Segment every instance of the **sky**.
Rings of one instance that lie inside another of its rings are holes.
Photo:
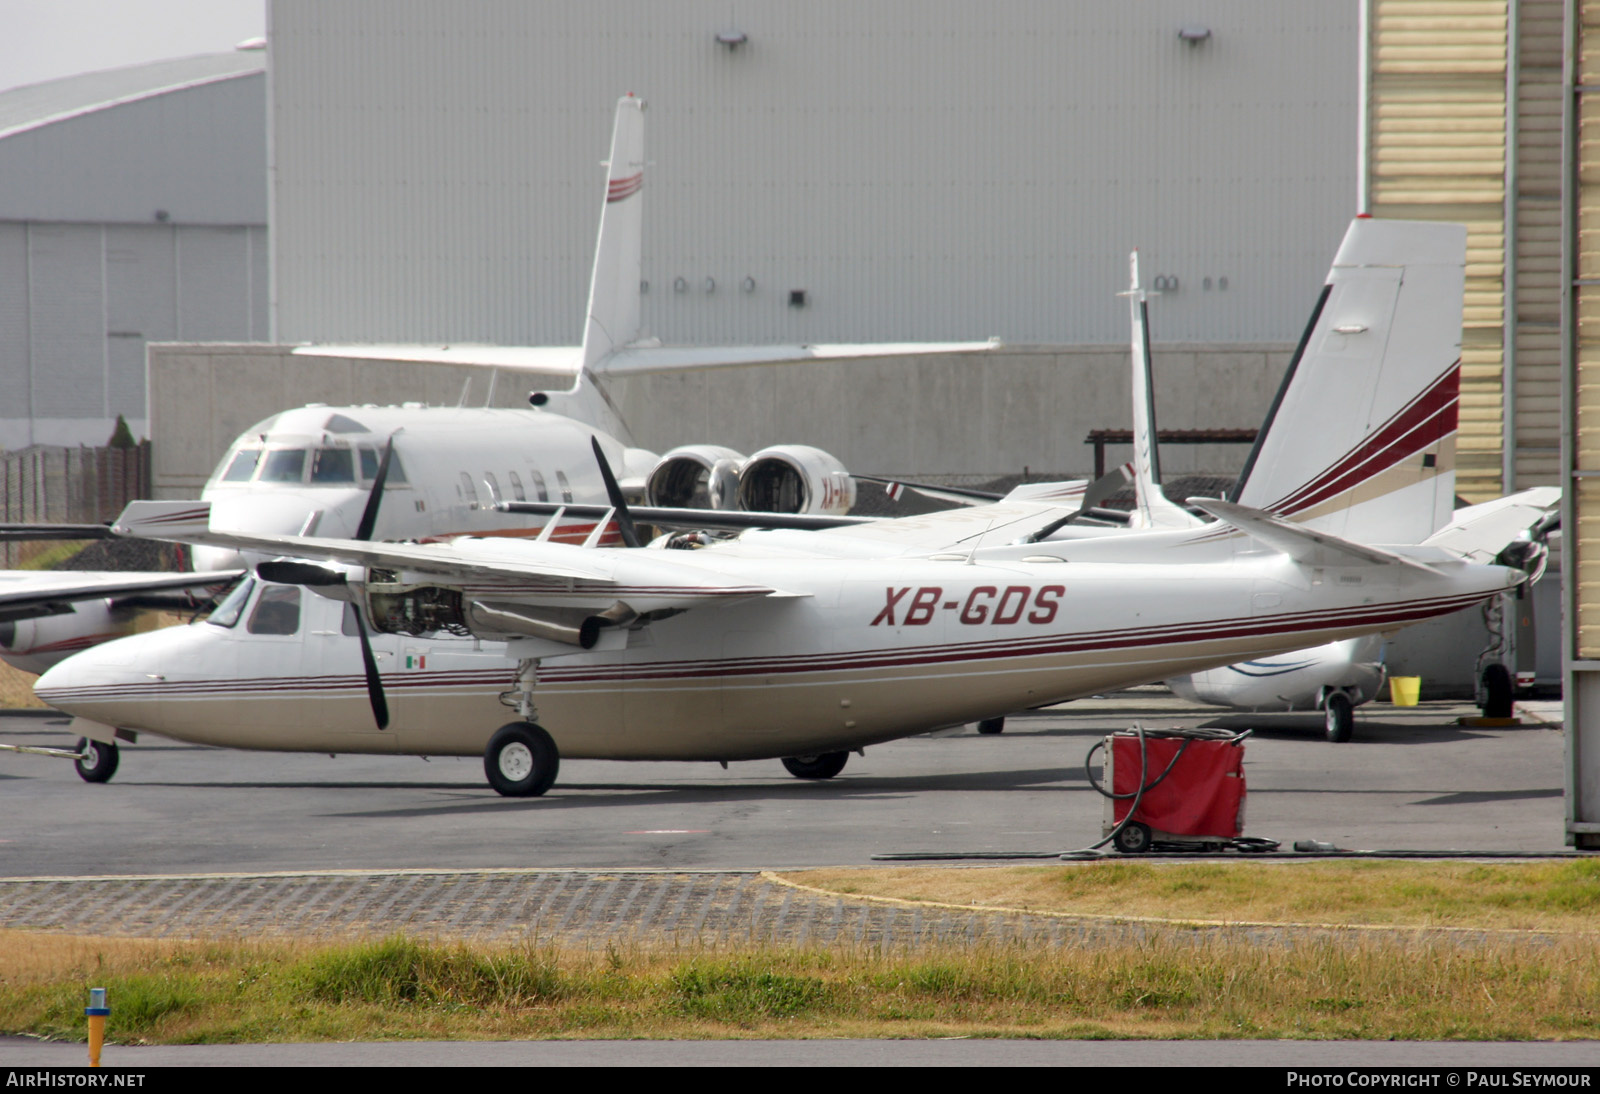
[[[0,0],[0,90],[75,74],[170,58],[231,50],[240,41],[265,35],[265,0]]]

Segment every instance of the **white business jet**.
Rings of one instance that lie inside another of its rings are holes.
[[[205,503],[139,503],[124,515],[119,531],[318,562],[269,561],[209,621],[105,646],[64,663],[39,680],[38,695],[68,712],[114,770],[117,742],[145,733],[248,749],[486,756],[486,775],[502,794],[539,794],[554,780],[557,756],[724,761],[778,756],[799,777],[832,777],[851,750],[899,736],[1397,626],[1453,610],[1521,582],[1540,559],[1530,550],[1500,551],[1544,512],[1539,498],[1504,498],[1422,543],[1375,547],[1226,501],[1199,502],[1217,520],[1204,526],[1051,540],[1076,509],[1016,496],[988,506],[811,531],[769,525],[696,551],[596,550],[609,528],[631,541],[626,498],[611,484],[585,544],[470,538],[447,544],[400,545],[230,533],[212,528]],[[1392,444],[1385,424],[1456,361],[1393,330],[1439,291],[1432,267],[1454,264],[1439,226],[1363,221],[1352,227],[1334,270],[1346,305],[1318,321],[1352,342],[1344,378],[1364,384],[1371,458],[1330,479],[1317,446],[1294,466],[1329,487],[1292,512],[1362,528],[1403,526],[1392,505],[1411,506],[1433,468],[1426,428]],[[1365,273],[1399,284],[1403,270],[1409,291],[1379,307],[1360,286]],[[1279,413],[1268,432],[1307,432],[1293,414]],[[505,704],[520,718],[496,730]],[[383,499],[381,469],[370,498]],[[1360,339],[1382,332],[1371,352]],[[358,637],[361,658],[340,632]]]
[[[354,536],[383,451],[392,441],[394,456],[374,537],[381,539],[441,539],[463,534],[533,535],[544,522],[497,511],[497,500],[601,502],[606,498],[589,445],[596,434],[632,495],[660,505],[843,515],[855,502],[854,484],[838,459],[814,446],[774,445],[747,457],[726,447],[692,444],[658,457],[633,445],[630,431],[601,388],[605,377],[733,364],[847,357],[990,351],[994,343],[668,348],[641,340],[640,317],[644,103],[630,94],[618,100],[582,344],[574,347],[301,346],[296,355],[398,359],[480,366],[490,392],[501,371],[571,376],[571,391],[533,395],[534,408],[319,405],[287,410],[255,425],[235,440],[203,490],[218,526],[244,531]],[[201,574],[0,575],[0,658],[37,673],[72,653],[132,632],[135,598],[170,589],[204,588],[231,579],[246,562],[235,552],[199,548],[192,557]],[[593,529],[593,520],[565,520],[551,537],[563,542],[583,543]],[[19,603],[9,615],[6,604],[14,591]]]

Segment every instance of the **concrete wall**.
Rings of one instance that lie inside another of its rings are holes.
[[[715,442],[747,452],[778,442],[813,444],[834,453],[853,471],[911,477],[984,479],[1017,472],[1087,474],[1093,467],[1093,448],[1083,442],[1090,429],[1130,426],[1129,351],[1121,346],[1012,346],[991,354],[735,367],[613,380],[610,394],[634,427],[636,443],[659,452],[683,443]],[[161,498],[194,497],[233,438],[277,411],[316,402],[332,405],[409,402],[456,406],[468,381],[468,404],[482,405],[491,381],[484,369],[401,362],[294,356],[291,347],[275,345],[163,344],[148,347],[154,495]],[[1287,344],[1173,345],[1155,347],[1158,424],[1168,429],[1254,427],[1263,419],[1294,347]],[[1164,473],[1235,472],[1247,454],[1243,445],[1170,447],[1162,452]],[[548,378],[502,372],[495,383],[494,406],[522,406],[530,387],[554,387]],[[1108,463],[1128,459],[1127,449],[1110,449]]]

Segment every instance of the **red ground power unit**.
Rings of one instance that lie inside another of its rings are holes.
[[[1243,735],[1199,731],[1171,730],[1115,733],[1106,738],[1105,787],[1108,791],[1102,834],[1108,837],[1115,831],[1114,846],[1127,853],[1141,853],[1157,843],[1226,847],[1243,835],[1246,790]],[[1141,771],[1145,786],[1140,794]],[[1123,825],[1132,810],[1133,818]]]

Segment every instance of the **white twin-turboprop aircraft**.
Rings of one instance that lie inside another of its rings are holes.
[[[544,522],[496,511],[497,501],[600,502],[606,497],[589,445],[596,434],[632,496],[665,506],[767,510],[841,518],[854,503],[855,484],[835,456],[811,446],[779,443],[747,456],[718,445],[687,445],[660,456],[634,446],[630,428],[602,389],[607,376],[686,370],[725,365],[853,357],[990,351],[995,343],[663,347],[642,337],[640,318],[643,176],[643,101],[628,94],[617,105],[582,345],[561,347],[326,345],[297,346],[297,356],[412,360],[479,367],[490,394],[503,373],[571,377],[571,391],[535,394],[533,408],[314,405],[283,411],[251,427],[234,441],[203,491],[217,527],[249,532],[351,536],[364,511],[382,450],[393,444],[393,462],[375,535],[378,539],[445,539],[458,535],[538,535]],[[166,589],[211,587],[234,579],[245,562],[237,552],[198,548],[193,561],[204,574],[0,575],[0,659],[37,673],[75,652],[132,632],[135,608]],[[594,525],[574,514],[552,533],[561,542],[582,543]]]
[[[356,539],[252,534],[213,528],[206,502],[138,502],[126,511],[118,532],[272,556],[208,621],[109,644],[58,665],[35,688],[97,742],[85,778],[109,778],[117,741],[147,731],[178,739],[251,749],[484,756],[487,778],[504,795],[540,794],[554,782],[560,757],[724,761],[781,757],[796,776],[825,779],[841,771],[849,751],[911,734],[1321,643],[1389,630],[1461,608],[1524,582],[1543,556],[1515,538],[1551,501],[1534,491],[1466,511],[1435,535],[1410,537],[1418,506],[1449,505],[1437,482],[1443,438],[1452,431],[1458,334],[1431,345],[1408,330],[1412,319],[1449,307],[1448,281],[1462,276],[1459,227],[1356,220],[1247,474],[1240,502],[1190,499],[1215,520],[1193,527],[1091,532],[1063,522],[1082,504],[1020,493],[993,505],[815,530],[786,527],[784,517],[694,550],[636,546],[629,508],[597,442],[593,447],[610,500],[583,545],[538,538],[465,538],[446,543],[381,543],[370,538],[387,473],[380,468]],[[628,547],[598,549],[612,527]]]

